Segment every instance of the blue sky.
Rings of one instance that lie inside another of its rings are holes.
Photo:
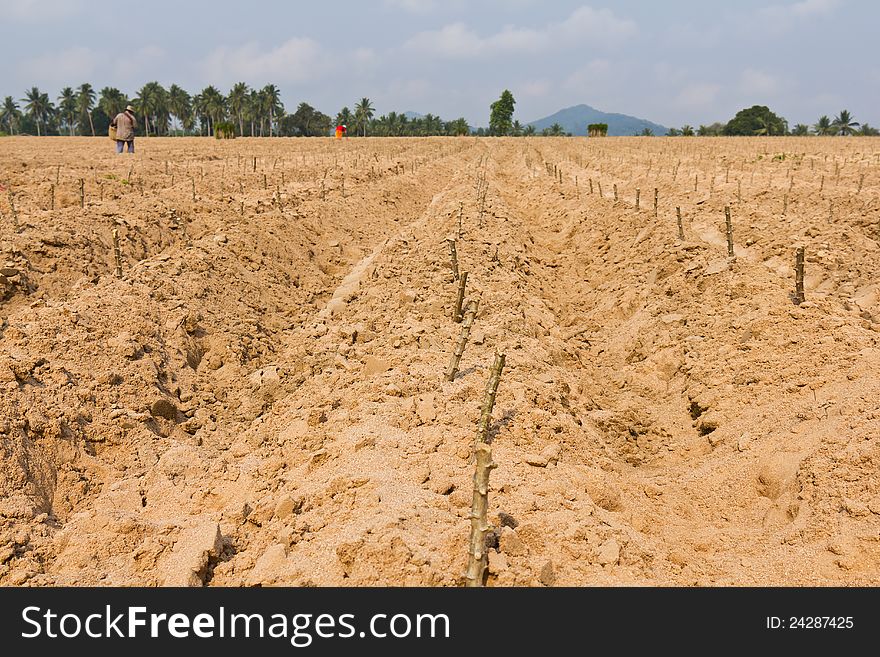
[[[177,83],[194,93],[210,83],[225,92],[239,79],[255,86],[276,82],[289,111],[304,100],[331,115],[367,95],[379,112],[411,110],[453,118],[464,115],[474,125],[487,125],[488,105],[507,87],[517,99],[516,117],[525,123],[580,102],[674,126],[726,121],[741,107],[765,103],[791,123],[814,123],[819,116],[849,109],[857,120],[880,126],[880,4],[869,0],[618,1],[606,2],[515,0],[384,0],[353,2],[201,2],[96,3],[83,0],[0,0],[0,96],[20,97],[34,84],[55,98],[62,86],[91,82],[96,88],[111,85],[133,95],[144,82]]]

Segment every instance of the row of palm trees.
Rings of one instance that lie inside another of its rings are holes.
[[[6,97],[0,109],[0,129],[12,134],[26,133],[47,134],[92,135],[105,132],[111,119],[129,104],[134,106],[145,135],[194,134],[213,135],[216,123],[231,121],[237,134],[254,136],[295,134],[281,101],[279,87],[269,83],[261,89],[253,89],[243,82],[236,83],[226,95],[212,85],[193,95],[174,83],[168,89],[155,81],[146,83],[132,99],[115,87],[105,87],[97,93],[89,83],[62,89],[55,103],[36,86],[29,89],[19,103],[11,96]],[[354,111],[345,106],[336,116],[336,124],[349,126],[351,135],[402,136],[461,135],[470,134],[470,127],[463,117],[447,123],[434,114],[412,117],[393,111],[376,118],[372,101],[365,97],[354,104]]]
[[[796,124],[787,134],[794,136],[806,136],[810,135],[825,136],[880,136],[880,131],[867,123],[861,124],[855,120],[849,110],[843,110],[833,119],[823,114],[812,127],[805,124]],[[685,125],[680,128],[671,128],[666,136],[720,136],[724,134],[725,125],[721,123],[714,123],[710,125],[701,125],[696,129],[689,125]],[[779,134],[772,131],[768,124],[756,130],[755,135],[768,135]],[[653,132],[646,128],[639,136],[653,136]],[[787,127],[783,123],[783,128]]]
[[[32,130],[39,136],[53,132],[72,135],[96,135],[96,113],[102,118],[100,128],[105,131],[110,120],[130,104],[135,107],[145,135],[166,135],[174,131],[212,135],[214,124],[233,117],[242,136],[249,126],[251,137],[277,134],[278,121],[284,114],[279,88],[271,83],[259,90],[251,89],[244,83],[237,83],[226,97],[215,86],[209,86],[193,96],[175,83],[167,89],[156,81],[145,84],[132,99],[115,87],[104,87],[97,95],[91,84],[85,83],[74,89],[68,86],[62,89],[55,103],[36,86],[29,89],[19,103],[11,96],[7,96],[0,107],[0,128],[13,135]]]

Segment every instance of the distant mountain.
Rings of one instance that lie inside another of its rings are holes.
[[[560,124],[565,132],[578,136],[585,136],[587,132],[587,125],[593,123],[608,123],[608,136],[629,136],[640,133],[646,128],[650,128],[656,136],[664,135],[667,131],[666,127],[646,120],[624,114],[603,112],[587,105],[581,104],[561,110],[547,117],[533,121],[526,125],[533,125],[538,133],[556,123]]]

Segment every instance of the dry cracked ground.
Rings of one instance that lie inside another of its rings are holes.
[[[877,585],[880,581],[880,279],[880,139],[665,139],[261,139],[141,139],[135,157],[115,156],[106,140],[76,138],[5,138],[0,145],[0,585],[393,585],[460,586],[467,557],[476,422],[494,353],[507,356],[489,435],[495,462],[489,489],[490,586],[615,585]],[[443,378],[462,326],[451,319],[458,285],[451,272],[448,239],[456,239],[459,270],[468,272],[467,300],[479,300],[479,313],[454,381]],[[806,247],[805,304],[793,302],[796,247]],[[728,258],[725,207],[730,209],[735,258]],[[114,229],[117,236],[122,277],[116,275]]]

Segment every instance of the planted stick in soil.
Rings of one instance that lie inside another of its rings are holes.
[[[460,240],[462,233],[462,221],[463,207],[463,203],[460,203],[460,206],[458,218],[458,231],[457,236]],[[457,270],[457,264],[456,266],[456,272]],[[456,276],[457,279],[457,273]]]
[[[590,192],[589,192],[592,196],[593,192],[593,182],[591,178],[590,177],[589,182]]]
[[[728,255],[731,259],[734,257],[733,238],[733,234],[730,210],[729,206],[725,206],[725,215],[726,227],[727,243]]]
[[[118,229],[114,228],[112,233],[113,237],[113,244],[115,264],[115,273],[117,278],[122,278],[122,261]]]
[[[679,240],[684,241],[685,237],[684,236],[682,220],[681,212],[680,207],[676,207],[677,217],[678,236]]]
[[[805,248],[802,246],[797,248],[796,254],[795,273],[795,281],[796,285],[795,296],[795,303],[798,305],[802,304],[805,300],[804,287],[804,266]]]
[[[638,187],[636,190],[635,205],[635,209],[638,211],[640,207],[640,190]]]
[[[84,209],[84,179],[80,177],[79,184],[80,182],[79,189],[80,207]]]
[[[785,196],[784,194],[782,215],[785,216],[787,211],[788,199],[788,195],[786,194]]]
[[[53,184],[54,185],[50,185],[50,200],[49,207],[50,211],[55,209],[55,185]]]
[[[463,272],[460,277],[456,301],[452,319],[457,323],[463,322],[462,308],[464,301],[465,294],[468,275],[468,272]]]
[[[496,354],[490,373],[485,392],[481,415],[478,425],[475,440],[475,447],[488,442],[488,436],[492,413],[503,369],[505,364],[506,358],[506,354]]]
[[[456,375],[459,367],[460,361],[466,346],[472,326],[478,310],[479,300],[477,299],[471,301],[464,316],[460,336],[453,353],[449,367],[446,374],[447,381],[454,381]]]
[[[8,192],[8,199],[14,227],[17,229],[18,227],[18,217],[17,210],[15,204],[13,192],[10,189]]]
[[[450,264],[453,274],[454,280],[459,280],[459,274],[456,243],[455,240],[449,239],[447,241],[450,253]]]
[[[613,186],[613,191],[614,201],[617,202],[618,200],[618,192],[616,182]]]
[[[473,480],[474,484],[472,503],[470,516],[471,524],[467,569],[465,575],[465,587],[483,587],[487,578],[488,564],[487,536],[491,528],[488,522],[488,494],[489,478],[491,470],[497,467],[492,458],[491,446],[482,442],[475,451],[476,462]]]
[[[192,199],[194,203],[196,200],[196,186],[194,176],[192,179],[191,177],[192,189]]]
[[[657,218],[658,216],[658,202],[659,198],[658,193],[658,189],[654,187],[654,217]]]
[[[598,187],[598,191],[600,198],[604,198],[602,190],[601,181],[597,181]]]

